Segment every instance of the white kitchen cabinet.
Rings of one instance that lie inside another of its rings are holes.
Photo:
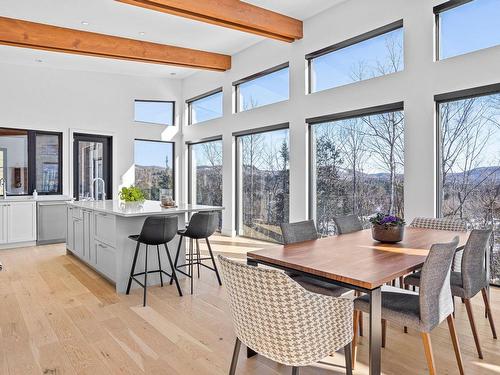
[[[36,241],[36,202],[9,202],[7,205],[7,243],[27,242]]]
[[[66,242],[66,248],[71,251],[74,251],[74,236],[73,219],[73,215],[72,210],[73,212],[73,207],[69,206],[67,208],[67,221]]]
[[[93,213],[87,210],[83,210],[83,257],[89,264],[94,265],[96,264],[96,259],[95,252],[93,246],[93,242],[94,242],[92,226]]]
[[[83,219],[77,217],[73,217],[73,253],[79,257],[83,259],[84,257],[84,232]]]
[[[8,204],[2,203],[0,205],[0,244],[4,244],[8,243],[8,220],[7,218]]]
[[[100,241],[96,240],[94,242],[94,247],[96,255],[96,263],[95,268],[111,280],[116,280],[116,250],[112,247]]]
[[[115,247],[116,236],[115,227],[115,217],[116,216],[100,212],[94,212],[94,233],[95,239],[99,241],[112,247]]]

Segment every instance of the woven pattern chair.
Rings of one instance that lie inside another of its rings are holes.
[[[339,216],[332,218],[337,228],[337,234],[341,235],[355,232],[363,230],[362,224],[357,215],[349,215],[345,216]]]
[[[488,282],[488,278],[485,265],[485,260],[487,249],[490,244],[492,230],[481,230],[475,229],[470,234],[467,242],[464,248],[461,268],[461,272],[451,272],[451,292],[453,296],[459,297],[464,300],[475,343],[479,358],[483,359],[483,356],[472,310],[471,299],[481,291],[494,340],[497,338],[495,326],[492,315],[487,292]],[[404,282],[409,285],[420,286],[422,274],[421,271],[406,277]]]
[[[450,282],[451,264],[459,240],[456,236],[451,243],[433,244],[421,272],[420,293],[389,287],[382,289],[382,318],[390,322],[410,327],[421,333],[430,374],[436,374],[430,336],[430,332],[444,320],[447,319],[458,365],[460,374],[463,374],[463,365],[453,317],[453,306]],[[355,299],[355,319],[360,310],[369,314],[370,308],[369,296],[363,296]],[[353,340],[354,354],[354,362],[356,357],[356,332]]]
[[[293,367],[293,374],[298,374],[299,367],[313,364],[341,348],[345,348],[347,373],[351,374],[351,366],[350,345],[353,334],[352,316],[353,312],[353,302],[348,299],[331,297],[309,292],[296,283],[283,272],[278,270],[254,267],[230,260],[219,255],[220,266],[228,296],[232,317],[237,338],[230,373],[235,373],[240,346],[241,342],[258,353],[274,361]]]

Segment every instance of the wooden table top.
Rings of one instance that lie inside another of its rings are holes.
[[[422,267],[432,244],[450,242],[456,235],[460,238],[459,247],[464,246],[470,233],[406,227],[403,241],[395,244],[381,243],[373,240],[370,229],[343,235],[330,237],[288,245],[279,245],[260,250],[247,252],[247,258],[308,273],[366,289],[375,289],[397,278]]]

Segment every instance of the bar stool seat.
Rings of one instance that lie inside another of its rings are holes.
[[[174,265],[168,247],[167,243],[173,240],[176,234],[178,226],[178,220],[177,216],[152,216],[146,218],[140,234],[129,235],[128,238],[137,242],[136,248],[130,273],[126,294],[129,294],[132,282],[133,280],[144,289],[143,306],[146,306],[147,278],[148,274],[159,273],[161,287],[163,287],[163,274],[171,278],[171,281],[175,281],[179,295],[182,296],[182,292],[177,278]],[[158,263],[158,269],[154,270],[148,270],[148,254],[150,245],[156,246]],[[144,272],[135,272],[137,260],[141,244],[146,244],[145,259]],[[164,271],[161,266],[160,245],[164,245],[171,272],[171,273]],[[144,283],[137,279],[138,276],[144,276]]]

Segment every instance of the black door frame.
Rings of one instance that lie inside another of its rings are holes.
[[[103,156],[105,159],[103,165],[103,176],[106,183],[106,195],[107,199],[112,199],[112,187],[113,181],[112,177],[113,161],[112,155],[113,137],[104,135],[80,133],[73,133],[73,196],[75,200],[78,200],[79,180],[78,166],[79,160],[79,153],[78,142],[82,141],[95,142],[99,142],[103,143]]]

